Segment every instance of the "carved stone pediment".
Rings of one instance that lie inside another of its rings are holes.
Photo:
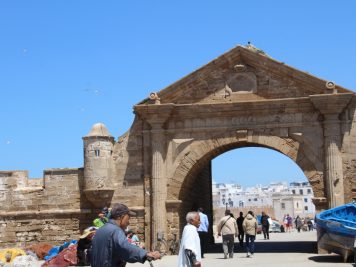
[[[248,48],[243,46],[238,46],[231,50],[173,84],[156,93],[160,104],[166,104],[170,103],[177,104],[208,103],[234,102],[276,99],[304,97],[317,94],[325,94],[326,81],[315,77],[305,72],[300,71],[275,60],[263,53]],[[352,92],[339,86],[335,86],[335,90],[339,93],[349,93]],[[146,99],[138,105],[152,104],[152,100]]]

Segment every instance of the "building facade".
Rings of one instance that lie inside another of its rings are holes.
[[[237,208],[241,210],[252,209],[268,209],[270,212],[270,216],[274,217],[277,220],[281,221],[285,214],[289,214],[294,217],[298,215],[301,217],[307,217],[314,218],[315,214],[315,207],[312,201],[314,196],[310,182],[293,182],[288,185],[286,182],[278,182],[276,183],[272,183],[267,186],[255,185],[257,186],[244,189],[239,185],[235,184],[213,183],[213,206],[216,207]]]

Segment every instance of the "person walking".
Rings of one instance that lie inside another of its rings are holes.
[[[287,232],[291,233],[292,227],[292,220],[293,220],[291,216],[288,214],[287,213],[286,220],[287,220],[286,231]]]
[[[201,252],[200,241],[199,236],[197,232],[197,228],[199,228],[200,222],[200,216],[198,212],[188,212],[186,216],[186,221],[187,223],[183,230],[181,242],[180,249],[178,257],[178,267],[201,267]]]
[[[201,206],[198,210],[198,211],[200,218],[200,225],[198,229],[199,239],[200,237],[201,254],[201,258],[204,258],[204,254],[206,251],[208,236],[209,223],[207,215],[202,212],[204,211],[202,207]]]
[[[243,222],[243,225],[244,231],[246,235],[246,243],[247,253],[247,257],[252,257],[254,254],[255,249],[255,245],[254,243],[257,232],[257,228],[258,224],[253,212],[252,211],[248,211],[248,213]]]
[[[300,231],[303,225],[303,221],[302,220],[299,216],[298,214],[295,220],[296,230],[297,228],[298,233],[300,233]]]
[[[243,212],[241,212],[240,211],[239,216],[236,220],[238,228],[238,236],[239,242],[241,249],[243,246],[244,235],[243,224],[244,219],[243,215]]]
[[[135,245],[129,243],[125,234],[125,230],[128,226],[130,222],[130,217],[136,214],[127,208],[127,206],[121,203],[117,203],[113,205],[111,212],[111,219],[107,223],[97,230],[92,241],[92,248],[91,267],[124,267],[127,262],[133,263],[138,262],[144,263],[147,260],[153,260],[160,259],[160,253],[157,251],[153,252],[149,252]]]
[[[225,216],[219,221],[217,228],[218,232],[218,236],[222,236],[224,256],[226,260],[228,255],[230,257],[228,258],[233,258],[234,248],[234,239],[237,235],[238,231],[236,220],[229,214],[231,214],[230,210],[226,210],[225,212]]]
[[[270,217],[263,211],[262,210],[262,215],[260,221],[262,226],[262,230],[264,237],[265,241],[267,239],[269,239],[269,225],[270,227],[269,221]]]

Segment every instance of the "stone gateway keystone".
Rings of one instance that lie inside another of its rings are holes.
[[[166,240],[171,240],[175,234],[179,236],[185,223],[184,216],[189,211],[202,206],[212,221],[211,160],[229,150],[245,147],[262,147],[275,150],[291,158],[303,171],[314,191],[314,203],[317,211],[341,205],[356,198],[356,98],[354,92],[290,67],[271,58],[260,50],[249,46],[238,46],[173,84],[158,92],[152,92],[146,99],[134,106],[135,119],[130,129],[115,141],[103,124],[95,124],[87,136],[83,137],[84,145],[84,168],[44,170],[44,179],[28,179],[26,171],[0,171],[0,247],[18,244],[29,244],[41,241],[59,243],[79,236],[80,231],[90,225],[100,208],[122,201],[138,214],[132,221],[132,226],[145,241],[148,247],[163,235]]]

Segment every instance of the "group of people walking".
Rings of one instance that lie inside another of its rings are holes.
[[[303,230],[307,231],[313,231],[314,227],[314,220],[308,217],[304,218],[302,218],[298,215],[296,216],[294,220],[289,214],[285,214],[283,218],[283,224],[286,232],[291,232],[293,228],[293,221],[294,221],[295,227],[299,233],[303,228]]]
[[[242,248],[245,236],[246,245],[247,257],[253,257],[255,250],[255,244],[254,242],[256,237],[258,225],[257,219],[255,217],[253,211],[248,211],[247,215],[244,217],[241,211],[236,221],[230,210],[225,210],[225,215],[219,222],[217,226],[218,236],[222,236],[222,243],[224,255],[225,259],[229,258],[233,258],[234,248],[234,243],[235,237],[238,237],[239,243]],[[261,221],[265,238],[269,239],[269,224],[268,217],[263,211]]]
[[[90,237],[91,249],[90,262],[92,267],[107,266],[125,266],[127,262],[143,262],[147,260],[156,260],[161,257],[161,253],[157,251],[150,252],[139,246],[133,244],[125,233],[130,221],[130,217],[135,214],[125,205],[121,203],[116,203],[113,206],[108,217],[104,213],[104,217],[100,213],[99,219],[95,221],[101,227],[95,228],[95,232],[86,233],[84,237]],[[186,224],[182,233],[178,258],[178,267],[201,267],[201,262],[204,257],[208,241],[209,223],[208,217],[200,207],[197,211],[191,211],[186,214]],[[245,237],[247,257],[253,257],[255,250],[255,240],[257,232],[258,224],[257,220],[253,212],[249,211],[245,217],[242,211],[236,220],[230,210],[226,210],[225,215],[219,222],[217,226],[218,235],[222,237],[222,242],[224,258],[233,258],[234,248],[234,240],[238,236],[240,246],[243,247]],[[263,212],[261,218],[262,227],[265,239],[269,239],[269,216]]]

